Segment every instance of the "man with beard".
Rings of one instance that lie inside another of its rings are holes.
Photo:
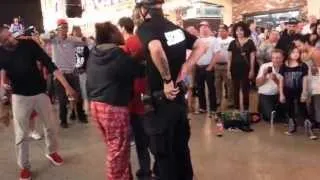
[[[282,34],[278,43],[275,48],[283,50],[285,54],[286,57],[287,55],[287,54],[289,50],[290,46],[296,38],[298,36],[300,36],[296,33],[297,23],[298,25],[298,20],[294,18],[291,18],[287,24],[287,28]]]
[[[15,139],[18,163],[21,169],[20,180],[31,180],[31,174],[30,170],[31,166],[29,160],[29,120],[31,115],[34,110],[38,113],[39,119],[43,121],[43,125],[45,134],[46,152],[46,156],[53,164],[58,166],[63,164],[63,160],[57,152],[57,143],[56,132],[54,127],[55,123],[53,108],[50,101],[49,97],[45,94],[46,90],[46,82],[43,77],[41,72],[38,67],[37,62],[41,62],[49,71],[49,72],[54,74],[55,78],[61,83],[69,97],[75,98],[76,93],[65,79],[63,75],[51,61],[51,59],[35,41],[24,39],[19,40],[15,39],[11,33],[6,28],[0,27],[0,68],[5,70],[12,85],[12,108],[15,133]]]

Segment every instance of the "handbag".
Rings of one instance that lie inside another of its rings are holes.
[[[239,129],[243,131],[244,132],[252,132],[253,130],[250,123],[251,119],[250,113],[245,111],[244,112],[234,111],[227,111],[225,112],[221,112],[217,113],[218,119],[223,123],[224,129]]]

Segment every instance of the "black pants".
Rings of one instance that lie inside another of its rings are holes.
[[[59,116],[62,124],[63,123],[67,123],[67,119],[68,109],[67,111],[68,98],[67,96],[64,88],[60,82],[56,80],[55,83],[55,88],[57,96],[59,103]],[[83,100],[81,96],[81,92],[80,88],[79,79],[78,75],[74,74],[64,74],[64,76],[70,85],[79,95],[78,97],[76,107],[77,105],[77,111],[79,118],[79,120],[84,120],[86,117],[85,113],[83,109]]]
[[[271,113],[272,111],[276,111],[278,103],[278,95],[267,95],[259,94],[259,112],[262,116],[262,118],[266,121],[270,121],[271,117]]]
[[[151,176],[150,162],[151,164],[149,149],[149,138],[146,134],[143,125],[143,120],[141,116],[136,114],[131,114],[131,124],[134,137],[136,145],[136,150],[140,167],[140,169],[143,173],[145,175],[150,174]]]
[[[297,111],[296,107],[297,107],[299,111],[301,116],[303,119],[304,120],[308,119],[311,120],[310,117],[307,107],[306,103],[302,103],[300,100],[300,95],[293,96],[287,95],[285,95],[286,99],[285,108],[287,110],[285,110],[287,117],[293,120],[295,126],[297,126],[296,117],[296,111]]]
[[[155,122],[157,125],[153,128],[162,127],[155,131],[155,133],[150,134],[150,147],[152,152],[155,156],[158,174],[161,180],[193,180],[193,170],[190,155],[190,151],[188,146],[188,142],[190,137],[190,128],[189,123],[187,117],[186,105],[178,104],[174,102],[167,102],[161,104],[156,107],[156,111],[155,116],[158,122]]]
[[[240,89],[241,89],[243,96],[243,102],[244,110],[249,110],[249,101],[250,85],[250,81],[248,77],[249,76],[244,75],[243,78],[239,79],[238,77],[232,77],[233,86],[234,92],[234,104],[236,109],[240,109]]]
[[[316,122],[318,123],[316,124],[320,124],[320,95],[313,95],[311,98],[311,106],[312,114],[313,118],[312,119]]]
[[[196,78],[196,85],[198,89],[199,104],[200,108],[200,109],[205,110],[207,109],[206,97],[205,90],[205,83],[206,83],[208,87],[208,91],[210,107],[210,111],[216,111],[216,98],[215,79],[214,72],[208,71],[206,71],[207,66],[197,66],[196,69],[195,80]]]

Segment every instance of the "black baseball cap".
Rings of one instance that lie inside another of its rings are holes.
[[[287,23],[289,25],[296,25],[300,22],[295,18],[290,18]]]
[[[146,7],[153,6],[157,4],[163,4],[164,2],[164,0],[135,0],[136,6],[139,7],[143,7],[141,6]]]

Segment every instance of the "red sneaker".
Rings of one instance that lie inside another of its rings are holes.
[[[31,180],[31,172],[27,169],[22,169],[20,173],[20,179],[18,180]]]
[[[55,166],[60,166],[62,165],[64,161],[61,156],[57,153],[56,152],[49,155],[48,153],[46,156]]]

